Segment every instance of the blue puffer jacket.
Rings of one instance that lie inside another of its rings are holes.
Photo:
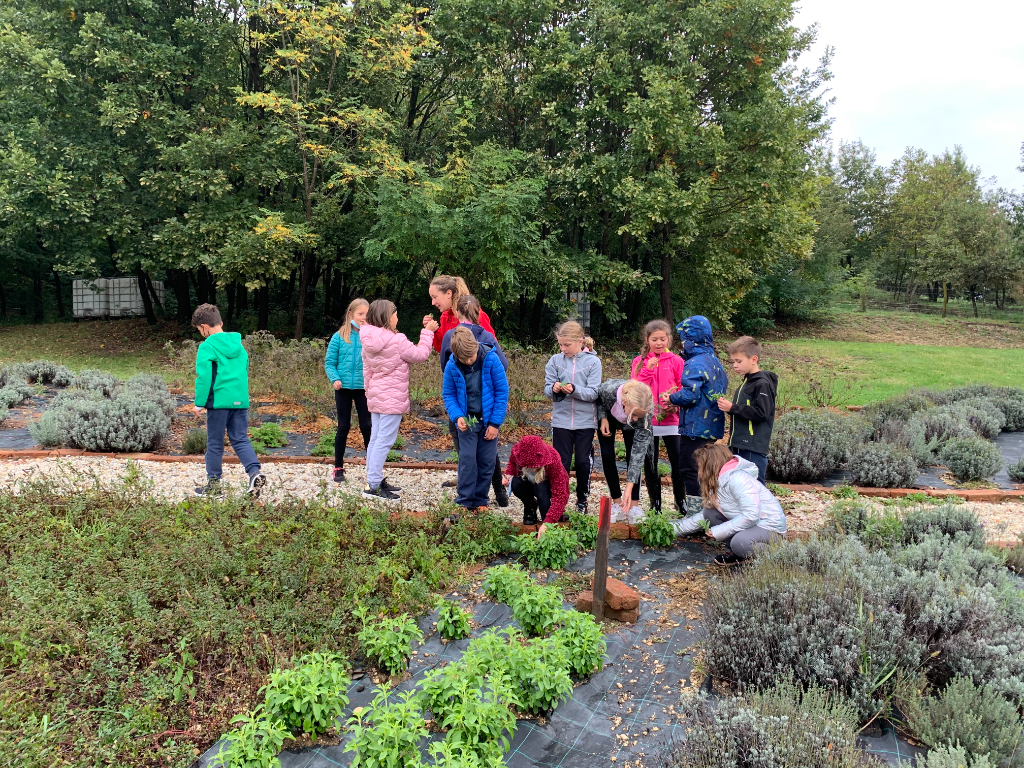
[[[724,436],[725,414],[718,408],[717,398],[727,392],[728,379],[714,349],[711,325],[705,316],[692,316],[678,324],[676,328],[683,343],[683,356],[685,363],[679,391],[670,395],[669,402],[681,408],[679,432],[682,436],[717,440]]]
[[[482,420],[487,426],[501,427],[506,417],[509,393],[508,383],[504,368],[499,359],[490,346],[481,344],[479,354],[484,355],[482,373]],[[467,415],[467,395],[465,378],[458,366],[457,360],[453,354],[445,366],[442,387],[442,396],[449,419],[454,422]]]
[[[349,343],[345,342],[338,332],[334,333],[327,348],[324,367],[327,375],[332,384],[336,381],[341,381],[343,389],[364,389],[362,350],[358,326],[353,323]]]

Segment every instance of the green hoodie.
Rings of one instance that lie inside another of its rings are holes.
[[[241,335],[237,333],[220,332],[209,336],[198,346],[196,364],[195,405],[199,407],[211,407],[221,409],[243,409],[249,407],[248,372],[249,364],[248,355],[241,343]],[[208,406],[211,388],[213,392],[213,404]]]

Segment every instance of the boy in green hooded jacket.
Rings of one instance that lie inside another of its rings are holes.
[[[207,484],[194,489],[197,495],[218,495],[220,491],[225,431],[237,457],[248,475],[248,492],[254,498],[258,498],[267,481],[248,435],[248,409],[249,405],[248,376],[249,362],[247,353],[241,342],[241,334],[224,332],[223,323],[218,308],[212,304],[202,304],[194,312],[192,322],[204,339],[197,349],[194,411],[198,416],[204,409],[207,414],[207,445],[205,457]]]

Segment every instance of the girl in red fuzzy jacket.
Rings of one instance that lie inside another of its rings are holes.
[[[522,500],[524,507],[523,525],[535,525],[538,521],[538,509],[544,521],[538,530],[538,537],[543,535],[547,524],[561,521],[569,496],[569,478],[557,451],[537,436],[527,435],[513,446],[505,474],[504,483],[510,483],[512,493]]]

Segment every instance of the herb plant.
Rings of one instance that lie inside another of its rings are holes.
[[[598,533],[598,520],[595,516],[571,510],[567,512],[570,523],[570,528],[576,535],[580,547],[585,550],[590,550],[595,546]]]
[[[381,668],[389,674],[397,674],[404,669],[410,656],[413,642],[422,642],[422,634],[415,621],[405,613],[396,618],[366,625],[359,633],[358,638],[367,657],[376,661]]]
[[[292,733],[305,732],[314,740],[335,724],[336,719],[340,717],[349,700],[345,692],[348,680],[347,669],[340,657],[334,654],[311,653],[297,659],[294,668],[271,672],[269,684],[265,687],[265,704],[268,715],[282,722]]]
[[[287,435],[281,426],[275,422],[268,422],[256,427],[250,428],[249,433],[250,439],[253,446],[257,453],[266,453],[267,448],[272,448],[283,447],[288,445]]]
[[[568,659],[569,669],[572,674],[583,677],[601,669],[603,665],[603,657],[607,647],[600,628],[592,615],[574,611],[565,611],[560,618],[561,627],[553,636],[565,651]]]
[[[286,726],[266,713],[258,707],[255,711],[235,716],[230,722],[238,726],[224,735],[224,742],[210,763],[211,768],[280,768],[279,754],[286,739],[290,737]]]
[[[702,533],[707,534],[711,529],[711,525],[710,521],[705,518],[698,521],[698,528]]]
[[[667,511],[659,512],[651,509],[637,527],[644,545],[655,547],[667,547],[674,543],[676,534]]]
[[[558,588],[547,586],[532,585],[523,591],[510,603],[514,618],[528,635],[535,636],[546,634],[547,630],[558,623],[562,609],[562,599]]]
[[[537,639],[525,645],[510,644],[509,664],[514,678],[514,686],[521,710],[531,714],[540,714],[551,710],[571,694],[573,686],[569,673],[569,662],[566,650],[554,639]]]
[[[401,462],[404,458],[401,452],[393,449],[388,452],[386,459],[387,462]]]
[[[357,710],[348,723],[352,738],[344,750],[355,753],[350,768],[392,768],[418,766],[422,765],[419,752],[420,743],[428,732],[419,705],[418,695],[414,690],[395,695],[393,702],[390,686],[384,685],[370,706],[368,712]]]
[[[492,687],[465,686],[461,694],[455,697],[452,705],[438,722],[439,726],[448,732],[445,741],[458,751],[470,752],[484,759],[502,756],[509,747],[509,735],[515,730],[515,717],[509,708],[507,696],[502,696]]]
[[[529,574],[522,570],[521,566],[513,564],[502,564],[489,569],[483,583],[484,593],[493,598],[496,602],[509,604],[526,588],[533,585],[533,581]]]
[[[547,527],[545,534],[539,538],[531,534],[524,534],[517,537],[517,542],[520,553],[524,555],[531,570],[539,570],[543,569],[560,570],[566,567],[576,556],[579,549],[579,542],[575,532],[569,528],[553,525]]]
[[[471,614],[452,601],[441,599],[439,603],[439,614],[437,624],[438,631],[442,638],[449,641],[460,639],[466,637],[470,634],[470,622]]]
[[[328,430],[319,434],[317,443],[310,452],[310,456],[325,457],[334,455],[335,431]]]
[[[191,429],[186,434],[182,441],[182,450],[187,455],[198,455],[205,454],[207,446],[207,435],[205,430],[201,429]]]

